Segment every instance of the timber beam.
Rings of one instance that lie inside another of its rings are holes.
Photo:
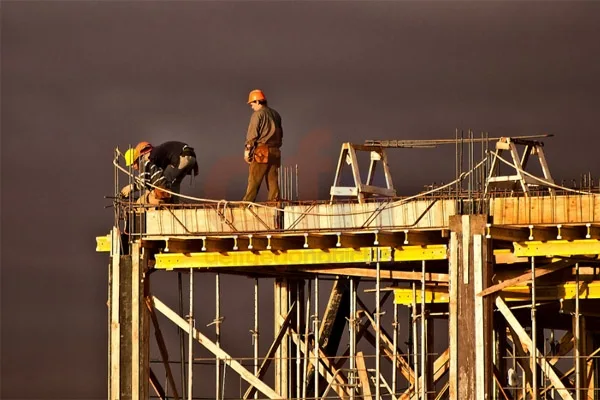
[[[306,249],[276,252],[268,250],[254,251],[240,251],[217,253],[202,252],[198,253],[164,253],[155,255],[155,268],[169,270],[177,268],[201,268],[272,266],[284,266],[330,264],[371,264],[374,259],[374,248],[349,249],[345,248],[333,248],[325,250]],[[380,248],[382,262],[399,262],[425,260],[443,260],[447,258],[446,245],[433,245],[431,246],[405,246],[399,249],[385,248]]]
[[[373,269],[365,268],[346,268],[342,267],[320,268],[312,268],[308,267],[304,268],[301,267],[296,270],[299,272],[304,272],[313,274],[334,275],[353,276],[376,279],[377,271]],[[387,270],[379,270],[380,279],[385,280],[397,280],[420,281],[422,277],[422,272],[408,271]],[[444,273],[439,273],[425,272],[425,282],[447,283],[449,275]]]
[[[521,242],[513,242],[515,256],[531,257],[540,256],[544,256],[548,257],[557,256],[600,255],[600,240],[594,239],[585,239],[583,240],[575,240],[571,241],[563,240],[551,240],[544,242],[539,241]]]
[[[531,281],[531,272],[526,272],[521,275],[511,279],[508,279],[502,282],[487,288],[477,294],[479,296],[484,296],[495,293],[503,289],[508,287],[517,285],[521,283]],[[535,277],[537,278],[546,275],[564,268],[572,266],[575,262],[568,260],[562,260],[540,268],[535,268]]]
[[[552,285],[536,285],[536,299],[541,300],[550,301],[554,300],[561,301],[572,300],[576,298],[577,286],[575,282],[563,282]],[[508,302],[526,301],[531,299],[531,286],[522,284],[503,288],[498,293]],[[425,302],[429,304],[434,303],[448,303],[448,287],[440,285],[438,286],[430,286],[425,289]],[[600,281],[592,281],[590,282],[580,282],[579,291],[579,297],[581,300],[600,299]],[[412,305],[413,293],[411,288],[394,288],[394,294],[395,304],[408,306]],[[416,291],[417,298],[421,297],[421,290],[419,287]],[[482,291],[483,296],[490,293]]]

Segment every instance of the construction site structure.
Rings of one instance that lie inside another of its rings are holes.
[[[440,141],[368,141],[362,144],[343,143],[329,201],[300,202],[294,199],[294,168],[286,168],[281,180],[288,199],[274,204],[215,201],[187,197],[185,204],[146,206],[115,198],[115,224],[108,235],[97,237],[97,251],[109,252],[108,285],[108,399],[121,399],[394,399],[411,400],[554,399],[575,400],[599,398],[600,306],[600,192],[587,174],[575,189],[553,181],[539,137],[475,138],[471,132]],[[410,197],[398,197],[390,175],[391,148],[431,147],[445,144],[456,145],[455,180]],[[363,183],[356,151],[369,153],[369,173]],[[214,300],[196,287],[214,279]],[[238,332],[230,348],[224,346],[226,331],[236,326]],[[528,170],[532,156],[539,157],[541,173]],[[225,276],[241,276],[249,279],[225,286]],[[377,186],[376,166],[381,163],[385,186]],[[115,157],[115,194],[123,168],[119,167]],[[350,165],[350,183],[343,182],[344,164]],[[263,298],[265,285],[272,285],[272,297]],[[229,316],[222,311],[235,305]]]

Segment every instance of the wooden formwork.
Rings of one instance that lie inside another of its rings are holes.
[[[148,305],[155,332],[159,329],[155,314],[161,313],[236,373],[244,383],[241,398],[251,398],[257,390],[260,398],[322,397],[344,398],[448,399],[537,399],[597,399],[598,364],[593,357],[600,352],[600,229],[599,195],[579,195],[490,198],[486,215],[457,215],[456,199],[424,199],[352,203],[283,205],[283,210],[269,207],[186,207],[145,211],[146,230],[133,245],[135,259],[122,264],[137,266],[136,275],[122,281],[114,268],[111,281],[111,398],[148,398],[146,378],[160,397],[183,397],[187,390],[170,374],[167,392],[148,365],[146,345],[150,330],[147,313],[139,304]],[[273,340],[267,352],[256,357],[254,370],[209,338],[208,329],[149,294],[150,280],[148,272],[169,269],[202,277],[201,271],[214,273],[276,278]],[[329,300],[316,312],[312,309],[319,300],[317,283],[327,277],[334,279]],[[394,289],[394,311],[403,305],[412,317],[404,326],[392,312],[384,298]],[[120,260],[115,234],[98,239],[98,250],[110,250],[114,260]],[[432,328],[436,317],[447,321],[448,329],[441,334]],[[412,343],[405,345],[396,339],[403,330],[411,330]],[[135,327],[122,299],[133,305],[138,323]],[[376,308],[366,304],[363,297],[375,293]],[[432,348],[443,341],[445,350],[437,355]],[[223,385],[223,375],[217,375],[215,386]],[[268,368],[275,368],[275,377],[269,377]],[[131,345],[143,352],[134,356]],[[133,291],[125,296],[116,289]]]

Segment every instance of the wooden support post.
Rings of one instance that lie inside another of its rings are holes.
[[[507,397],[502,388],[508,384],[507,379],[507,338],[506,331],[507,329],[505,320],[501,318],[495,318],[493,322],[494,332],[494,374],[496,385],[496,389],[495,391],[498,399],[501,394],[505,398]]]
[[[450,216],[451,241],[449,293],[450,297],[449,316],[449,343],[451,359],[450,366],[450,400],[484,399],[491,398],[492,392],[492,318],[492,304],[490,300],[476,295],[490,285],[493,272],[493,258],[491,244],[485,239],[486,217],[481,215]]]
[[[280,344],[277,348],[274,361],[275,375],[275,391],[280,394],[283,398],[293,397],[292,393],[288,393],[290,373],[289,363],[290,349],[287,331],[283,329],[284,335]],[[290,296],[288,284],[288,279],[279,278],[274,281],[274,328],[276,337],[282,330],[282,326],[280,322],[280,318],[284,318],[288,313],[288,307]]]
[[[368,373],[363,354],[361,351],[356,354],[356,365],[363,396],[361,397],[365,400],[372,400],[372,395]]]
[[[131,245],[130,255],[120,256],[117,251],[113,256],[111,264],[111,270],[109,300],[111,327],[109,338],[110,346],[109,362],[110,366],[109,381],[109,399],[114,400],[125,398],[134,400],[147,399],[149,394],[149,314],[144,300],[147,286],[147,279],[145,275],[148,264],[147,256],[141,252],[140,244],[134,241]]]
[[[343,334],[346,322],[349,317],[349,303],[350,299],[349,286],[349,277],[338,277],[333,285],[328,302],[323,315],[319,331],[319,346],[323,348],[324,352],[327,357],[335,357],[341,338]],[[311,365],[308,370],[307,377],[308,382],[314,382],[314,370]]]

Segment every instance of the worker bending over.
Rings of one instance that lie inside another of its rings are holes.
[[[169,141],[155,147],[147,142],[141,142],[134,148],[128,150],[125,155],[126,165],[141,171],[141,175],[146,191],[141,197],[141,202],[146,202],[150,204],[173,203],[179,203],[179,196],[173,196],[159,189],[154,188],[146,183],[180,194],[181,183],[185,176],[199,173],[194,149],[185,143],[176,141]],[[128,197],[137,186],[132,184],[125,186],[121,192],[123,196]],[[145,188],[137,187],[140,191]]]
[[[249,93],[248,103],[254,111],[251,117],[246,137],[244,159],[249,165],[249,172],[247,190],[243,201],[255,202],[262,180],[266,177],[266,184],[268,192],[268,201],[278,201],[280,197],[278,178],[279,170],[281,163],[281,151],[283,131],[281,118],[278,112],[268,106],[267,100],[262,90],[254,90]]]

